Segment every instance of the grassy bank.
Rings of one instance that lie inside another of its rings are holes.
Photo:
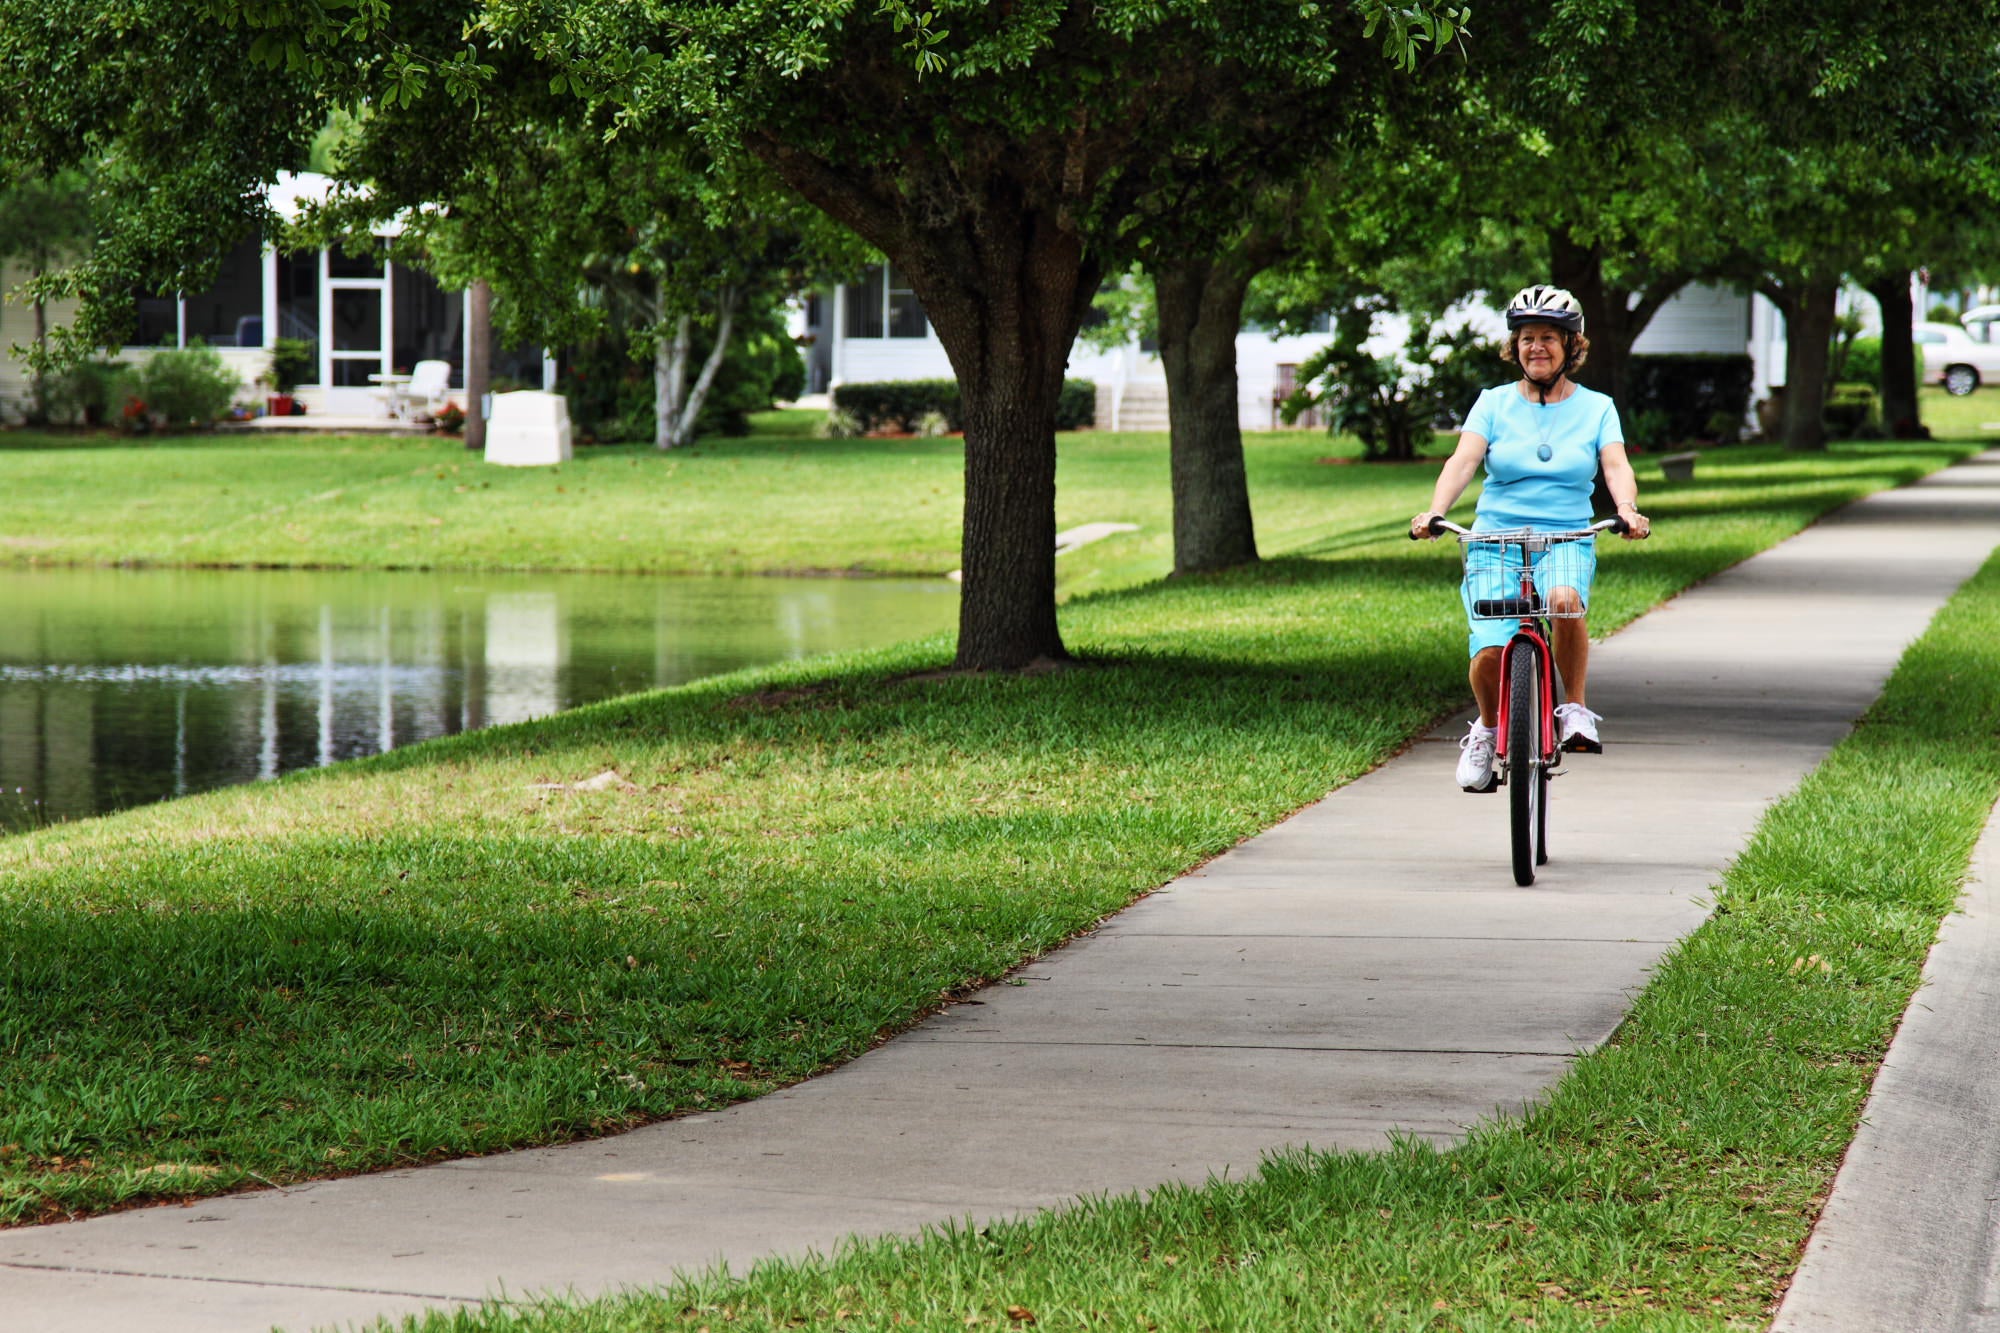
[[[1719,890],[1716,915],[1665,960],[1611,1044],[1579,1062],[1544,1104],[1521,1119],[1485,1124],[1454,1150],[1408,1140],[1389,1153],[1295,1154],[1270,1161],[1254,1180],[1092,1201],[1026,1221],[854,1245],[828,1261],[762,1265],[745,1281],[718,1276],[595,1304],[438,1315],[404,1325],[431,1333],[618,1333],[678,1329],[1090,1329],[1715,1330],[1765,1327],[1854,1129],[1871,1081],[2000,786],[2000,557],[1940,614],[1859,727],[1794,794],[1773,808]]]
[[[1463,659],[1451,550],[1390,537],[1430,487],[1425,470],[1332,468],[1370,499],[1303,543],[1310,552],[1229,576],[1158,583],[1070,602],[1064,630],[1089,667],[1037,678],[971,679],[924,675],[950,656],[943,641],[728,678],[0,842],[0,1218],[21,1222],[161,1197],[555,1141],[749,1096],[854,1055],[961,987],[998,974],[1369,767],[1462,695]],[[1701,482],[1650,501],[1662,538],[1608,551],[1595,623],[1607,630],[1675,589],[1763,548],[1843,499],[1926,473],[1962,449],[1873,445],[1808,459],[1744,451],[1704,466]]]

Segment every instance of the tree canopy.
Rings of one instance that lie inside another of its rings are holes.
[[[1597,310],[1593,330],[1627,341],[1660,293],[1691,273],[1724,273],[1776,292],[1913,255],[1942,215],[1882,214],[1883,199],[1936,184],[1953,155],[1993,160],[1992,1],[1898,5],[1569,0],[1469,21],[1449,0],[1274,4],[1266,0],[831,0],[405,0],[298,6],[271,0],[203,0],[194,12],[171,0],[127,0],[113,11],[71,0],[0,0],[0,55],[18,76],[4,103],[24,160],[37,172],[94,162],[103,228],[92,254],[60,281],[90,299],[74,338],[104,342],[131,292],[196,287],[228,244],[268,219],[260,189],[276,170],[299,166],[334,109],[362,110],[365,174],[386,200],[443,205],[419,230],[472,268],[507,266],[525,312],[556,250],[681,291],[727,291],[730,245],[698,246],[702,223],[740,241],[744,217],[786,219],[784,202],[753,183],[770,178],[887,256],[914,286],[957,372],[966,409],[966,504],[959,665],[1002,669],[1065,656],[1054,603],[1054,411],[1069,348],[1102,277],[1144,259],[1184,341],[1221,354],[1268,222],[1330,198],[1336,223],[1310,251],[1327,275],[1361,256],[1440,271],[1435,252],[1500,256],[1530,231]],[[1378,95],[1445,48],[1462,52],[1431,107],[1385,106]],[[1402,134],[1408,157],[1340,158],[1356,124]],[[669,342],[696,313],[687,302],[655,313]],[[1883,234],[1885,215],[1908,245],[1853,247],[1842,238]],[[1941,40],[1971,54],[1949,65],[1934,56]],[[1424,197],[1433,170],[1450,189]],[[1190,384],[1217,379],[1190,362]]]
[[[959,664],[1004,669],[1066,656],[1054,619],[1054,409],[1070,344],[1101,275],[1128,260],[1147,220],[1191,220],[1207,206],[1183,188],[1188,176],[1251,154],[1287,151],[1269,113],[1286,98],[1337,87],[1364,59],[1409,68],[1422,52],[1453,40],[1464,15],[1443,0],[1410,5],[1371,0],[1275,6],[1263,0],[939,0],[920,9],[897,0],[839,0],[803,8],[791,0],[682,0],[644,7],[603,0],[366,0],[343,8],[283,5],[274,0],[204,0],[205,25],[168,0],[132,0],[110,16],[75,1],[0,0],[0,25],[25,31],[4,54],[29,71],[18,103],[49,149],[109,153],[157,177],[149,220],[123,226],[72,281],[85,294],[197,285],[199,265],[260,222],[257,186],[276,170],[297,165],[331,108],[369,103],[384,113],[443,92],[472,117],[525,69],[607,134],[691,135],[724,167],[747,155],[889,257],[910,278],[954,364],[967,410],[967,494]],[[154,134],[143,88],[173,80],[178,106],[222,106],[211,126],[176,113]],[[72,67],[98,61],[108,72],[83,99],[42,101]],[[80,337],[102,340],[109,314],[80,322]]]
[[[947,0],[919,12],[897,3],[825,5],[808,21],[789,3],[683,3],[656,9],[563,0],[492,6],[488,26],[527,42],[560,70],[555,78],[636,129],[659,121],[698,129],[719,158],[747,150],[807,199],[880,249],[909,277],[955,367],[966,409],[967,486],[959,665],[1010,668],[1067,656],[1054,619],[1054,411],[1069,350],[1101,277],[1133,256],[1139,240],[1170,221],[1182,226],[1211,206],[1185,182],[1247,154],[1285,152],[1270,107],[1352,76],[1360,42],[1380,45],[1365,57],[1410,66],[1421,50],[1456,34],[1457,13],[1361,0],[1342,5],[1273,6],[1256,0],[1035,0],[1002,6]]]

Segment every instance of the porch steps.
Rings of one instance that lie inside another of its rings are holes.
[[[1166,432],[1169,427],[1167,388],[1164,381],[1137,380],[1121,386],[1104,384],[1098,386],[1097,428],[1103,430]]]
[[[422,435],[431,433],[431,424],[378,416],[325,415],[310,413],[305,415],[281,417],[264,416],[241,422],[218,423],[217,430],[249,434],[290,434],[319,433],[403,435]]]

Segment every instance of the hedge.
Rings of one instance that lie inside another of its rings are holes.
[[[1873,386],[1857,383],[1844,383],[1831,387],[1823,412],[1823,422],[1829,433],[1838,438],[1879,438],[1880,406],[1876,390]]]
[[[883,430],[915,432],[926,415],[940,413],[950,431],[963,430],[961,398],[955,379],[846,383],[832,391],[832,407],[851,416],[861,431]],[[1095,421],[1095,383],[1089,379],[1065,379],[1057,405],[1056,429],[1078,429],[1092,426]]]
[[[1754,379],[1754,363],[1748,354],[1633,355],[1628,362],[1625,403],[1620,404],[1622,413],[1658,412],[1666,417],[1666,439],[1673,441],[1729,435],[1714,424],[1719,416],[1733,425],[1746,420]]]

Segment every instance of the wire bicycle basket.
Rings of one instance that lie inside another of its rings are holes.
[[[1549,604],[1552,590],[1559,587],[1586,589],[1593,563],[1595,531],[1545,532],[1515,529],[1459,534],[1467,609],[1473,620],[1518,620],[1532,615],[1552,619],[1581,618],[1587,613],[1580,603],[1572,610],[1554,610]],[[1532,587],[1524,588],[1522,570],[1532,570]]]

